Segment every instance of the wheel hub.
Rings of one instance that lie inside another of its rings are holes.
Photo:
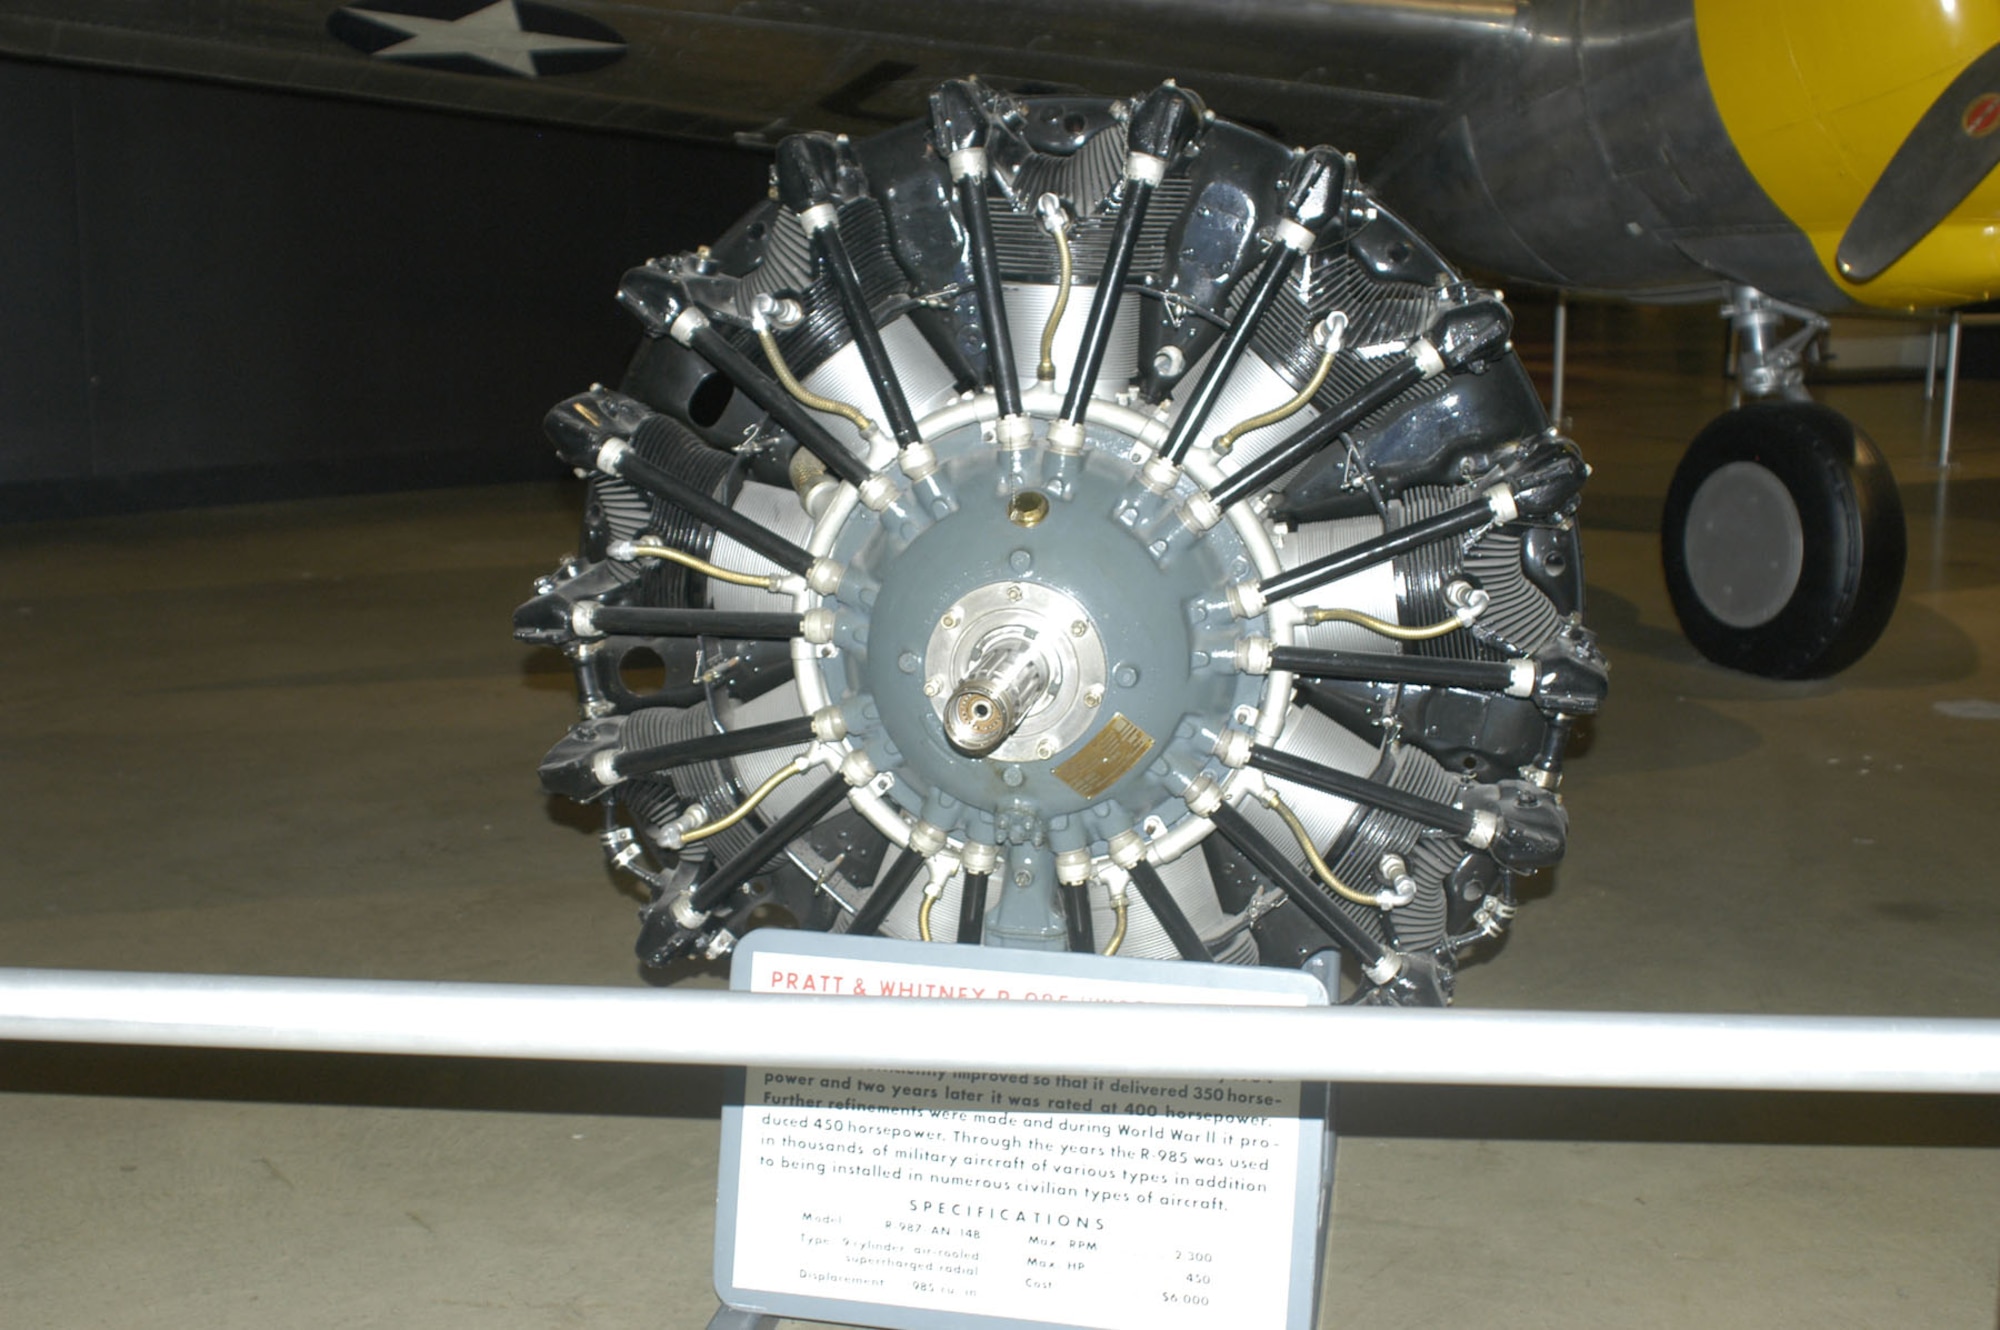
[[[1695,493],[1686,522],[1686,566],[1696,592],[1714,617],[1733,628],[1750,629],[1771,621],[1784,609],[1796,589],[1805,561],[1804,535],[1797,506],[1781,480],[1766,468],[1753,462],[1733,462],[1714,472]]]

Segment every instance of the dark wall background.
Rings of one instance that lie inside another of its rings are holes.
[[[752,153],[108,72],[0,60],[0,518],[17,519],[362,490],[503,481],[558,473],[538,428],[544,410],[594,380],[616,381],[636,339],[636,326],[611,298],[625,267],[714,237],[763,192],[767,160]]]

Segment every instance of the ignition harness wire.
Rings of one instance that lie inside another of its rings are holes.
[[[1042,332],[1037,378],[1040,383],[1053,383],[1056,368],[1053,359],[1053,349],[1058,328],[1067,308],[1073,276],[1073,258],[1069,240],[1070,218],[1057,195],[1046,193],[1038,199],[1037,206],[1044,228],[1052,237],[1057,250],[1059,266],[1056,299]]]
[[[1327,887],[1343,899],[1372,908],[1379,908],[1381,903],[1376,896],[1352,888],[1339,879],[1318,851],[1308,830],[1294,812],[1277,792],[1267,786],[1259,795],[1262,801],[1283,819],[1296,839],[1314,872]]]
[[[1111,891],[1111,903],[1115,913],[1115,926],[1112,934],[1101,954],[1109,956],[1117,955],[1127,935],[1128,912],[1126,889],[1122,882]]]
[[[655,558],[665,560],[690,569],[704,576],[730,584],[776,591],[782,579],[774,575],[761,575],[725,569],[680,549],[643,537],[631,541],[630,558]]]
[[[722,818],[685,831],[682,836],[683,845],[711,837],[735,825],[746,817],[784,781],[808,771],[814,765],[806,755],[801,755],[770,776],[736,808]]]
[[[1213,453],[1225,456],[1243,435],[1282,421],[1297,413],[1316,395],[1324,384],[1341,348],[1347,321],[1344,312],[1335,311],[1314,330],[1312,337],[1324,347],[1314,374],[1292,399],[1272,409],[1245,419],[1219,435],[1213,445]]]
[[[759,316],[755,324],[755,333],[779,382],[792,396],[808,408],[847,419],[865,439],[876,435],[876,424],[856,406],[819,395],[806,388],[793,374],[772,333],[768,319]]]
[[[1342,608],[1317,608],[1307,611],[1306,622],[1310,625],[1337,622],[1353,624],[1385,637],[1400,641],[1412,642],[1440,638],[1465,626],[1457,616],[1431,624],[1405,626],[1373,616],[1357,610]]]
[[[1336,607],[1311,608],[1306,611],[1305,622],[1309,625],[1337,622],[1352,624],[1393,640],[1411,642],[1440,638],[1474,623],[1490,605],[1491,597],[1485,590],[1462,582],[1454,582],[1447,589],[1447,598],[1458,608],[1452,617],[1427,625],[1402,625],[1352,609]]]

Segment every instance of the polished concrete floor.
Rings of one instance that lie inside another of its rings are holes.
[[[0,964],[633,985],[633,901],[602,870],[587,820],[539,795],[533,766],[572,714],[564,671],[509,640],[508,612],[571,539],[575,494],[556,483],[0,529],[0,783],[7,850],[0,875]],[[1875,652],[1833,681],[1774,684],[1709,667],[1677,636],[1656,564],[1656,510],[1680,447],[1725,401],[1716,324],[1706,312],[1584,308],[1575,316],[1569,414],[1597,469],[1585,507],[1592,618],[1615,661],[1614,696],[1569,772],[1570,858],[1536,883],[1505,951],[1461,976],[1463,1006],[2000,1017],[1992,761],[2000,712],[2000,384],[1966,384],[1952,470],[1935,468],[1920,387],[1904,381],[1827,389],[1890,454],[1912,519],[1903,604]],[[27,1327],[700,1327],[707,1319],[719,1076],[710,1071],[0,1045],[0,1325]],[[1346,1093],[1323,1323],[1512,1327],[1995,1326],[2000,1317],[2000,1113],[1991,1099],[1359,1089]]]

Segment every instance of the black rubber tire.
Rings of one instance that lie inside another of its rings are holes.
[[[1900,592],[1906,553],[1904,518],[1894,479],[1874,443],[1838,411],[1813,403],[1777,402],[1745,405],[1718,416],[1693,440],[1668,489],[1662,522],[1662,557],[1667,586],[1684,633],[1701,654],[1719,665],[1771,678],[1812,678],[1835,674],[1863,656],[1888,624]],[[1798,575],[1787,597],[1757,622],[1724,622],[1744,615],[1706,601],[1698,586],[1701,564],[1703,532],[1691,528],[1690,515],[1703,484],[1736,462],[1760,467],[1788,493],[1798,518]]]

